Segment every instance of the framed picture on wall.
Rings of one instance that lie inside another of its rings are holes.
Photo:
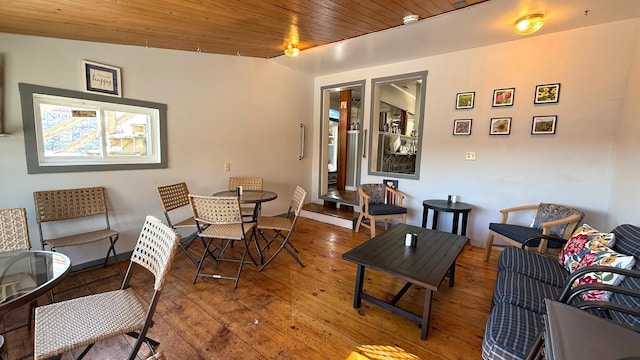
[[[492,106],[497,107],[512,106],[514,103],[515,88],[506,88],[502,89],[498,89],[494,90],[493,97],[493,102]]]
[[[511,117],[502,117],[500,118],[491,118],[490,125],[490,135],[510,135]]]
[[[532,122],[532,128],[531,133],[532,135],[549,134],[555,134],[556,130],[557,119],[557,115],[549,115],[547,116],[534,116]]]
[[[472,123],[472,119],[456,119],[454,120],[453,129],[453,135],[470,135],[471,133]]]
[[[84,60],[83,59],[82,64],[83,83],[85,92],[95,93],[109,96],[122,97],[121,69],[120,68]]]
[[[534,104],[557,103],[559,101],[560,89],[560,83],[556,83],[552,84],[536,85],[535,93]]]
[[[460,93],[457,93],[456,98],[456,109],[471,109],[474,107],[475,93],[476,92],[464,92]]]

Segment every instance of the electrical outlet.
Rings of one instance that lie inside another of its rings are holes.
[[[224,170],[225,172],[229,172],[230,170],[230,162],[229,164],[228,162],[224,164]]]
[[[468,160],[476,160],[476,152],[472,151],[468,151],[467,153],[466,151],[466,155],[465,159]]]

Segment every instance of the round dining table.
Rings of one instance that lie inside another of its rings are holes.
[[[27,304],[50,291],[68,274],[71,268],[71,260],[65,255],[57,252],[36,250],[23,250],[0,253],[0,316],[23,305]]]
[[[258,216],[260,213],[262,203],[274,200],[277,198],[276,192],[268,191],[244,190],[239,197],[239,202],[242,204],[249,204],[251,203],[256,204],[253,211],[253,222],[257,221]],[[238,196],[236,191],[221,191],[213,194],[213,196]]]

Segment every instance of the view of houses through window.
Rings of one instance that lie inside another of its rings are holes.
[[[34,94],[36,129],[38,140],[38,154],[39,162],[53,165],[58,164],[62,165],[72,163],[90,164],[133,161],[137,163],[158,162],[159,158],[154,151],[157,136],[158,118],[157,110],[120,104],[101,103],[84,100],[46,95]]]

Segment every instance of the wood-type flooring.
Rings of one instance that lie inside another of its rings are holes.
[[[482,338],[490,307],[496,273],[496,261],[483,262],[484,249],[467,246],[457,260],[455,287],[449,289],[446,279],[434,295],[428,339],[420,340],[420,328],[416,323],[365,301],[359,309],[352,308],[356,264],[340,259],[343,253],[367,240],[369,236],[367,228],[357,232],[300,217],[293,240],[306,267],[302,268],[284,251],[261,273],[252,265],[245,265],[236,290],[231,280],[200,278],[193,284],[196,267],[181,253],[177,254],[160,299],[149,335],[161,343],[158,349],[170,359],[345,359],[360,345],[395,345],[423,359],[480,359]],[[93,269],[70,274],[55,290],[56,301],[119,288],[120,281],[113,267]],[[405,283],[401,280],[375,271],[367,270],[364,290],[377,297],[389,300]],[[122,336],[96,344],[84,359],[124,359],[133,341],[128,337]],[[32,351],[32,335],[26,326],[4,333],[9,360]],[[424,289],[413,285],[398,305],[415,313],[421,314],[424,298]],[[26,306],[5,315],[0,327],[3,331],[26,323],[28,311]],[[139,294],[149,294],[151,290],[150,278],[145,271],[137,271],[132,282]],[[236,264],[224,263],[216,266],[212,260],[206,260],[204,271],[227,273],[234,271]],[[202,250],[201,242],[195,242],[189,250],[199,255]],[[144,344],[138,358],[145,359],[149,353]],[[79,351],[64,355],[62,359],[74,359]],[[237,242],[232,251],[241,251],[244,247]],[[107,276],[105,281],[91,282],[98,278]],[[119,265],[126,271],[127,262]]]

